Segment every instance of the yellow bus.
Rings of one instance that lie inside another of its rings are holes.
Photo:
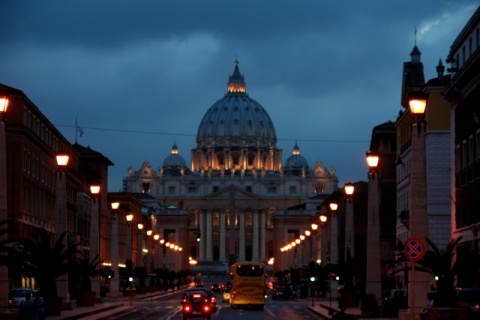
[[[262,310],[265,304],[266,296],[265,279],[266,281],[265,264],[260,262],[248,262],[238,262],[230,266],[230,278],[231,282],[230,297],[230,305],[233,309],[239,306],[251,306]]]

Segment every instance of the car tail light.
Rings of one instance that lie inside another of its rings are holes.
[[[216,297],[212,296],[211,300],[212,302],[216,302]]]
[[[184,305],[184,311],[188,311],[187,312],[191,311],[191,306],[189,305]]]
[[[203,309],[206,313],[207,312],[210,310],[210,307],[207,305],[205,305]]]
[[[231,298],[235,297],[236,293],[236,290],[233,290],[233,292],[232,290],[230,294]]]

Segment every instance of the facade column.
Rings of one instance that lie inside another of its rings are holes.
[[[235,229],[235,190],[233,189],[229,191],[230,201],[229,215],[229,219],[228,244],[228,259],[230,265],[236,261],[236,247],[235,242],[236,244]]]
[[[212,249],[213,245],[212,236],[213,238],[212,225],[212,210],[208,209],[206,213],[206,260],[208,261],[212,261],[213,259],[213,254]]]
[[[219,262],[225,262],[227,261],[226,256],[226,248],[225,244],[227,240],[226,237],[226,231],[225,214],[225,210],[221,210],[220,215],[220,231],[219,235],[220,243]]]
[[[259,257],[260,261],[266,261],[266,214],[267,214],[266,210],[259,210],[260,220],[260,241],[259,243],[260,249],[259,251],[260,255]]]
[[[252,244],[253,242],[252,251],[252,260],[255,261],[259,261],[259,221],[258,212],[253,211],[252,213],[253,221],[252,225],[253,229],[252,236]]]
[[[206,233],[205,227],[205,223],[204,221],[205,217],[203,214],[203,212],[199,212],[199,226],[201,237],[202,239]],[[205,259],[205,252],[204,248],[205,246],[203,245],[205,241],[202,241],[202,240],[196,244],[198,244],[198,249],[199,261],[204,261]]]
[[[239,215],[239,261],[244,261],[246,260],[245,255],[245,212],[246,211],[242,210]]]

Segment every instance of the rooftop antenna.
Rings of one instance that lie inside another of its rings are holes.
[[[414,36],[415,38],[415,47],[417,44],[417,28],[415,24]]]

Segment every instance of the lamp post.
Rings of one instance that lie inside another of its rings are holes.
[[[126,222],[127,220],[126,230],[127,234],[126,235],[127,239],[126,240],[126,265],[128,265],[128,261],[132,262],[132,228],[131,224],[134,218],[134,215],[130,213],[126,215]]]
[[[314,223],[312,223],[311,226],[312,231],[311,232],[311,240],[312,246],[311,244],[312,250],[312,261],[314,261],[316,263],[318,259],[318,253],[317,238],[317,234],[318,224]]]
[[[427,101],[427,96],[419,92],[414,92],[409,94],[409,104],[412,122],[411,143],[410,187],[409,194],[409,237],[416,237],[422,239],[427,238],[429,233],[428,224],[427,194],[426,175],[426,151],[425,138],[426,124],[424,117]],[[420,313],[430,288],[429,283],[430,278],[428,274],[423,272],[416,274],[412,267],[409,271],[408,295],[411,317],[413,318]],[[423,303],[419,305],[417,302],[419,300]]]
[[[111,243],[111,267],[114,274],[114,278],[110,279],[109,290],[111,295],[115,296],[119,294],[119,260],[118,237],[118,215],[117,211],[119,207],[120,203],[118,202],[111,202],[112,216],[112,220]]]
[[[332,202],[328,204],[331,212],[331,228],[330,247],[331,245],[330,254],[330,259],[331,263],[336,263],[339,261],[338,252],[338,222],[337,215],[338,203]]]
[[[147,251],[148,250],[146,254],[146,266],[147,270],[151,269],[152,267],[151,262],[152,264],[151,247],[151,240],[153,232],[152,230],[147,230],[146,233],[147,237],[146,242]]]
[[[55,208],[56,212],[55,221],[55,240],[57,240],[66,232],[68,232],[68,223],[69,225],[68,217],[66,195],[66,181],[67,173],[66,173],[69,161],[69,155],[64,153],[56,155],[57,168],[56,185],[56,191]],[[58,296],[68,299],[68,274],[65,274],[58,277],[56,281]],[[63,244],[66,248],[68,245],[68,238],[66,235],[63,239]]]
[[[100,185],[91,185],[90,190],[92,197],[91,215],[90,226],[90,253],[89,258],[91,261],[97,257],[100,262],[99,252],[100,253],[99,223],[99,201]],[[93,277],[92,281],[92,291],[96,292],[96,296],[100,296],[100,284],[99,277]]]
[[[159,234],[155,234],[154,236],[153,234],[154,246],[154,251],[153,268],[155,269],[159,267],[160,266],[159,261],[160,254],[159,249],[160,251],[160,246],[159,242],[160,236]]]
[[[163,270],[167,269],[166,268],[166,250],[165,239],[160,239],[159,242],[161,246],[160,262],[160,266],[164,265],[163,266]]]
[[[345,261],[348,261],[355,256],[354,247],[354,221],[353,204],[353,200],[352,196],[354,192],[354,184],[350,183],[346,183],[344,187],[345,194],[347,195],[347,201],[345,217]]]
[[[7,97],[0,97],[0,221],[5,221],[8,219],[7,206],[7,190],[6,163],[7,159],[5,122],[4,121],[9,101]],[[9,289],[8,278],[8,268],[4,265],[0,265],[0,308],[7,307],[8,305],[8,293]],[[7,235],[6,233],[0,237],[0,241],[7,240]],[[4,228],[8,228],[8,224],[6,223]],[[2,253],[2,255],[6,255],[6,253]]]
[[[321,237],[321,259],[322,263],[326,264],[327,262],[326,242],[326,231],[327,219],[328,219],[326,214],[322,213],[320,216]]]
[[[137,234],[137,258],[136,265],[139,267],[143,267],[143,253],[142,238],[143,236],[142,231],[144,227],[145,226],[141,223],[138,223],[137,226],[138,231]]]
[[[379,205],[378,196],[379,191],[378,186],[378,171],[379,155],[373,152],[366,152],[366,158],[369,169],[368,176],[368,197],[367,230],[366,275],[366,293],[374,294],[378,303],[380,303],[382,298],[381,272],[380,231]]]

